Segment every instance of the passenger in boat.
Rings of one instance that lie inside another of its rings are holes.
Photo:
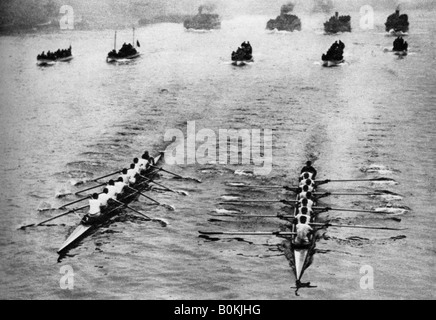
[[[117,190],[114,180],[111,180],[107,183],[109,184],[105,187],[108,189],[108,194],[109,198],[114,199],[116,200]]]
[[[311,161],[307,161],[305,166],[302,168],[300,173],[308,172],[312,174],[312,175],[311,179],[315,180],[317,174],[317,170],[312,166],[312,162]]]
[[[305,216],[301,216],[300,221],[296,226],[296,232],[297,234],[295,238],[295,244],[298,245],[305,245],[309,244],[309,236],[313,229],[311,228],[309,224],[307,224],[307,217]]]

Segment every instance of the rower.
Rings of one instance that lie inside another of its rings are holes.
[[[301,173],[307,172],[312,173],[312,177],[310,178],[315,179],[317,172],[315,168],[311,166],[313,165],[312,164],[311,161],[307,161],[305,166],[302,168]]]
[[[100,215],[100,206],[99,195],[96,193],[94,193],[89,201],[89,207],[88,216],[92,218],[94,218]]]
[[[145,154],[143,154],[141,158],[141,160],[140,158],[138,162],[140,169],[140,171],[145,170],[146,170],[149,165],[149,163],[148,159],[147,159]]]
[[[314,205],[314,201],[313,200],[309,198],[310,199],[306,198],[302,198],[304,199],[299,200],[298,205],[301,207],[307,207],[308,209],[312,209],[313,205]]]
[[[308,191],[313,192],[313,191],[315,187],[315,182],[311,179],[301,180],[299,187],[300,186],[302,189],[305,185],[306,186],[308,187]]]
[[[124,168],[121,173],[122,173],[120,177],[123,179],[124,184],[128,185],[129,183],[129,176],[127,175],[128,171],[128,169]]]
[[[107,183],[109,184],[105,187],[108,189],[108,194],[109,198],[115,199],[116,201],[117,187],[116,189],[114,180],[111,180]]]
[[[309,187],[306,185],[304,186],[303,186],[302,190],[297,196],[297,200],[306,199],[311,198],[312,197],[312,193],[313,192],[309,191]]]
[[[312,209],[310,209],[306,207],[302,207],[298,208],[298,213],[296,217],[297,218],[304,215],[304,216],[308,216],[309,220],[311,220],[311,218],[313,215],[314,214]]]
[[[100,203],[100,207],[106,207],[110,198],[110,196],[108,194],[109,191],[108,188],[104,188],[102,193],[98,196],[98,199]]]
[[[135,177],[138,172],[137,171],[136,167],[134,163],[132,163],[129,170],[127,170],[128,182],[132,184],[134,184],[136,182],[136,178]]]
[[[312,179],[313,175],[312,173],[308,172],[304,172],[300,175],[299,179],[300,183],[302,180],[311,179]]]
[[[307,217],[305,216],[301,216],[300,219],[299,223],[297,223],[296,228],[296,232],[297,234],[295,238],[295,244],[298,245],[305,245],[309,244],[309,235],[313,229],[311,228],[309,224],[307,224]]]
[[[116,191],[116,195],[118,195],[122,193],[125,186],[126,186],[126,182],[125,184],[123,177],[120,176],[115,184]]]
[[[83,217],[82,222],[83,224],[87,225],[92,223],[93,219],[95,219],[99,217],[101,212],[100,209],[100,204],[99,195],[96,193],[94,193],[89,201],[89,210],[87,214]]]

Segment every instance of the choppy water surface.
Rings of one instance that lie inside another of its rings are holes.
[[[1,75],[0,79],[1,169],[2,173],[0,241],[1,255],[0,294],[2,298],[47,299],[344,299],[379,299],[434,298],[434,217],[435,197],[434,170],[436,115],[434,33],[436,28],[431,12],[409,12],[412,27],[407,39],[411,53],[403,59],[383,52],[383,48],[392,46],[393,38],[384,35],[382,25],[389,12],[378,14],[376,30],[360,31],[355,18],[353,33],[336,36],[323,36],[321,28],[324,16],[303,17],[303,31],[294,33],[269,33],[263,29],[270,16],[243,17],[223,22],[222,30],[205,33],[185,32],[182,25],[162,24],[138,29],[136,33],[141,43],[142,58],[125,65],[105,64],[105,55],[111,49],[113,32],[107,31],[0,37]],[[131,205],[150,216],[166,219],[171,224],[165,228],[156,223],[142,221],[128,211],[109,226],[100,229],[58,262],[56,250],[80,220],[79,216],[71,214],[42,227],[18,230],[21,225],[42,220],[61,212],[37,210],[76,200],[74,195],[56,199],[56,194],[67,194],[89,186],[73,184],[125,167],[146,149],[155,152],[165,149],[164,134],[168,129],[178,129],[186,133],[187,121],[195,121],[196,129],[269,129],[273,130],[273,168],[268,176],[255,176],[251,165],[198,164],[165,166],[170,171],[203,180],[201,184],[188,180],[178,180],[164,173],[160,182],[173,189],[187,191],[189,196],[171,193],[151,193],[153,198],[176,207],[175,212],[147,204],[149,200],[141,199]],[[390,206],[391,214],[330,212],[321,216],[339,223],[375,225],[408,228],[401,231],[390,231],[330,228],[318,243],[313,263],[302,278],[317,287],[300,290],[300,297],[295,297],[293,271],[283,251],[284,240],[273,236],[198,237],[198,230],[276,231],[285,226],[279,219],[241,218],[245,214],[271,214],[282,212],[284,205],[275,203],[236,205],[219,205],[222,201],[241,197],[245,199],[275,199],[292,198],[293,194],[275,189],[252,189],[229,187],[227,182],[272,185],[294,184],[299,170],[307,159],[313,160],[322,179],[389,177],[397,184],[360,182],[326,184],[323,190],[366,193],[376,190],[387,190],[401,197],[333,196],[324,199],[325,204],[339,208],[375,209]],[[75,58],[69,63],[41,69],[35,65],[35,56],[41,52],[71,45]],[[345,65],[335,68],[322,68],[318,60],[333,42],[340,39],[346,44]],[[242,68],[229,65],[230,53],[245,39],[253,45],[255,63]],[[59,284],[61,266],[71,265],[75,273],[74,291],[62,290]],[[374,269],[374,290],[363,290],[360,286],[363,265]],[[119,42],[131,41],[131,30],[118,32]],[[235,218],[213,218],[210,213],[234,212]]]

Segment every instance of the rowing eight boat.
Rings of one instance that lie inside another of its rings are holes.
[[[102,211],[100,216],[91,225],[85,224],[81,221],[79,225],[63,243],[57,252],[60,254],[64,252],[80,239],[82,239],[87,235],[115,216],[119,214],[124,206],[118,203],[110,201],[107,207]],[[118,201],[126,205],[138,198],[140,194],[136,191],[142,191],[148,187],[147,179],[151,180],[160,172],[159,168],[150,167],[150,168],[141,172],[141,175],[136,178],[136,182],[128,188],[124,188],[123,194],[118,197]],[[164,155],[163,152],[155,157],[155,166],[157,167],[163,163]]]

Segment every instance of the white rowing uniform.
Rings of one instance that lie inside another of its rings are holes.
[[[304,244],[308,244],[309,242],[309,237],[308,237],[310,233],[313,229],[308,224],[304,224],[298,223],[296,226],[296,231],[297,235],[295,239],[295,243],[299,245]]]
[[[311,179],[304,179],[300,182],[299,187],[301,187],[301,189],[304,185],[308,185],[310,187],[315,187],[315,182]]]
[[[141,159],[143,158],[139,159],[138,163],[140,170],[146,170],[148,162],[148,160],[146,159]]]
[[[311,220],[311,216],[309,215],[304,215],[300,213],[295,216],[295,217],[297,220],[299,225],[300,223],[301,225],[301,220],[300,222],[301,217],[304,217],[302,216],[306,217],[306,223],[304,224],[309,224]]]
[[[311,216],[313,214],[313,210],[307,207],[304,208],[307,208],[307,211],[306,215]],[[303,215],[302,210],[303,207],[299,207],[298,210],[298,215],[301,215],[299,214]]]
[[[120,177],[122,177],[123,181],[124,184],[127,185],[129,184],[129,178],[128,174],[121,174]]]
[[[88,215],[91,216],[98,216],[100,213],[100,201],[97,199],[92,199],[90,200],[89,201],[89,208]]]
[[[132,184],[136,182],[136,178],[135,177],[137,173],[136,169],[130,169],[127,171],[128,181],[128,182],[132,183]]]
[[[114,184],[114,186],[109,185],[106,187],[108,190],[108,194],[109,198],[116,199],[117,189]]]
[[[307,192],[302,192],[298,194],[298,200],[307,199]]]
[[[310,175],[307,177],[310,179],[312,179],[313,175],[313,173],[309,172],[304,172],[300,175],[300,179],[302,180],[306,179],[304,178],[305,174],[306,174]]]
[[[122,193],[124,186],[125,186],[127,185],[123,182],[117,181],[116,183],[115,181],[116,194],[118,194]]]
[[[108,194],[104,193],[103,193],[99,195],[98,200],[100,201],[100,205],[103,206],[107,206],[108,202],[108,201],[110,198]]]
[[[314,202],[312,200],[308,199],[307,200],[307,206],[305,206],[309,209],[313,209],[312,208],[314,204]],[[298,201],[300,202],[299,203],[300,207],[302,206],[302,201],[304,199],[302,199]]]

